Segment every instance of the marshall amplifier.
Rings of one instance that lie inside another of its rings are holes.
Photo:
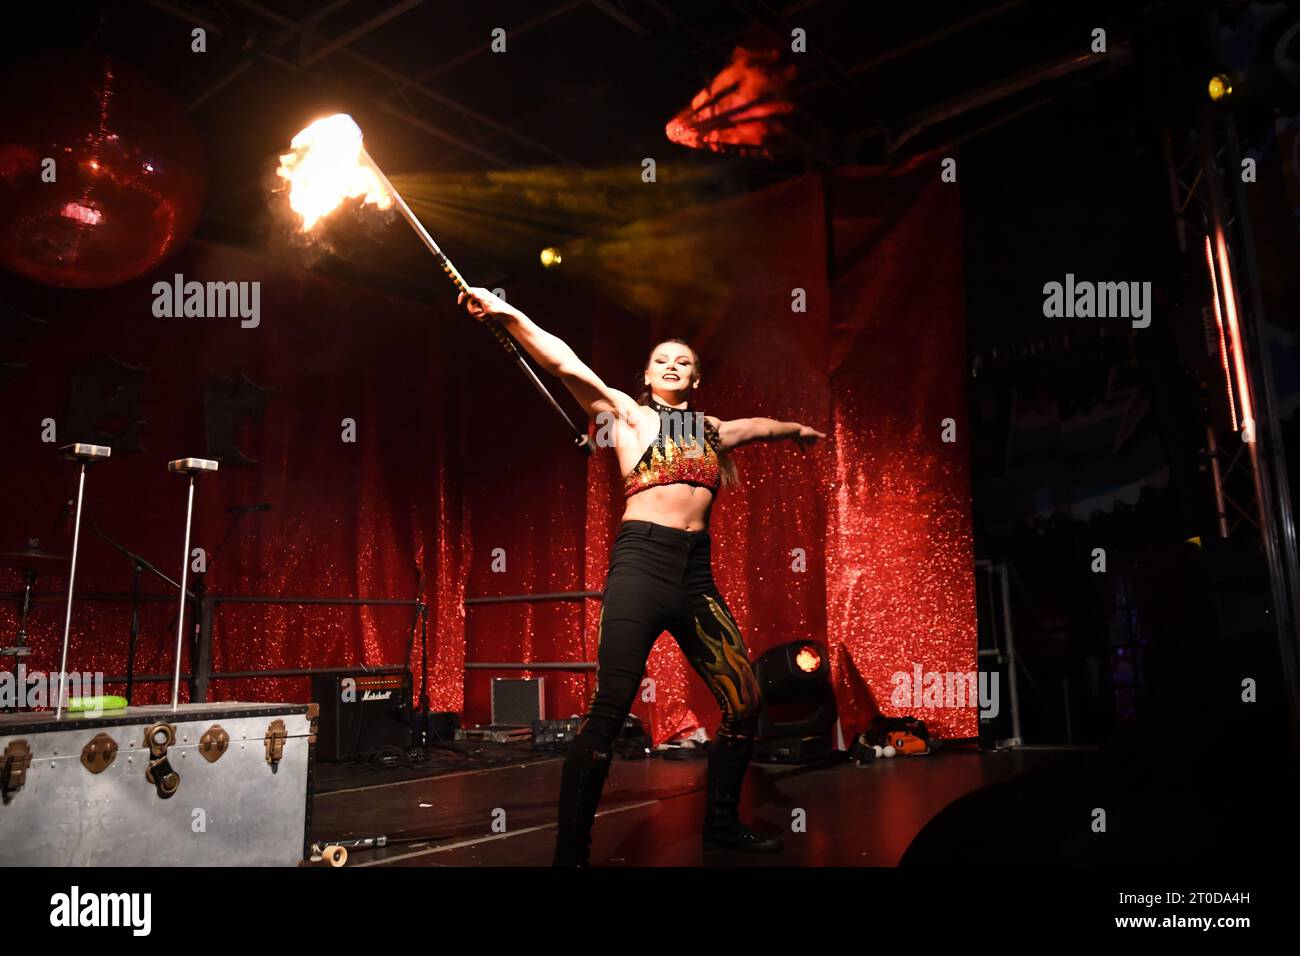
[[[408,671],[398,668],[315,675],[312,679],[312,695],[320,710],[316,757],[329,763],[351,761],[382,749],[395,747],[405,750],[411,744],[411,677]]]

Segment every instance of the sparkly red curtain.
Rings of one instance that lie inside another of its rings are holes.
[[[604,451],[589,462],[493,340],[445,301],[425,309],[230,250],[194,244],[156,277],[98,293],[50,293],[5,279],[5,299],[47,319],[44,328],[6,322],[0,360],[24,365],[0,390],[0,440],[6,456],[0,551],[39,537],[42,548],[67,553],[70,525],[64,509],[75,475],[41,439],[41,420],[63,417],[72,376],[104,354],[141,369],[139,399],[143,453],[118,455],[90,473],[87,510],[103,530],[175,575],[179,567],[185,482],[164,472],[167,459],[206,453],[203,383],[243,375],[272,391],[263,418],[240,424],[237,444],[258,464],[224,469],[200,484],[194,544],[213,552],[228,531],[230,505],[270,502],[273,511],[243,517],[206,576],[210,592],[229,595],[413,597],[422,583],[429,603],[430,705],[488,722],[490,679],[532,671],[465,669],[465,664],[592,660],[598,607],[594,598],[478,604],[472,598],[601,590],[622,501],[613,456]],[[611,383],[631,390],[650,346],[664,335],[684,335],[702,352],[704,380],[698,407],[725,418],[758,415],[806,422],[832,435],[806,455],[789,442],[739,449],[740,484],[724,492],[714,510],[715,572],[754,657],[781,642],[826,639],[846,736],[862,728],[873,712],[915,712],[889,702],[897,672],[968,673],[976,664],[965,436],[960,240],[956,186],[939,182],[936,159],[898,170],[844,169],[828,177],[808,176],[637,227],[635,252],[646,263],[692,264],[665,287],[682,302],[643,319],[556,273],[507,289],[508,297],[565,338]],[[413,617],[408,608],[225,605],[215,615],[215,670],[403,663]],[[718,721],[717,705],[667,637],[651,653],[645,690],[634,706],[658,740]],[[177,272],[192,280],[262,281],[261,326],[242,330],[237,319],[153,318],[151,282]],[[130,608],[121,603],[84,602],[76,610],[71,668],[123,673]],[[98,539],[86,524],[78,593],[130,590],[130,562]],[[169,673],[175,634],[171,604],[145,604],[137,672]],[[581,712],[592,686],[591,673],[547,671],[547,712],[556,717]],[[306,680],[215,681],[214,699],[307,699]],[[62,607],[45,602],[32,622],[33,668],[57,667]],[[941,735],[973,735],[974,711],[968,707],[918,711]],[[62,588],[62,567],[39,569],[38,595]],[[0,629],[12,634],[16,615],[10,602],[0,608]],[[578,422],[582,414],[561,386],[551,389]],[[162,700],[165,686],[152,683],[136,700]],[[689,308],[685,297],[697,286],[709,309]],[[7,566],[0,587],[15,590],[22,579]],[[356,441],[342,441],[343,419],[356,421]],[[940,440],[947,418],[954,420],[956,442]],[[146,575],[145,592],[169,593]]]
[[[835,414],[831,461],[834,502],[827,528],[827,637],[834,650],[837,699],[846,733],[863,729],[877,710],[889,716],[915,714],[941,737],[975,737],[978,723],[973,703],[955,707],[952,697],[925,696],[936,687],[950,688],[977,668],[973,552],[964,385],[965,345],[959,192],[956,185],[939,180],[939,157],[925,156],[895,170],[844,168],[831,177],[832,274],[829,374]]]
[[[463,521],[456,447],[460,406],[448,323],[428,310],[225,248],[194,243],[150,279],[92,293],[56,293],[6,279],[4,300],[45,320],[43,327],[10,317],[0,338],[3,360],[19,366],[0,392],[0,447],[4,447],[4,507],[0,511],[0,551],[21,548],[32,538],[45,550],[70,553],[72,521],[64,503],[75,493],[75,470],[54,452],[70,435],[42,442],[43,419],[63,425],[73,384],[106,400],[97,428],[123,432],[137,416],[141,452],[120,451],[88,472],[77,595],[131,591],[131,561],[96,536],[90,522],[173,577],[179,576],[186,494],[184,479],[165,472],[168,459],[207,455],[205,384],[225,378],[271,389],[261,420],[243,417],[236,428],[236,446],[257,464],[227,464],[199,482],[192,544],[208,554],[207,591],[222,595],[414,598],[422,575],[430,607],[430,690],[434,708],[460,709],[463,654]],[[222,605],[214,616],[213,668],[220,671],[405,663],[414,612],[390,606]],[[156,318],[152,283],[177,273],[189,281],[260,281],[260,325],[243,329],[238,318]],[[74,611],[69,670],[124,674],[131,606],[86,599]],[[165,603],[145,602],[135,673],[170,674],[175,660],[175,590],[146,573],[141,592],[168,595]],[[57,669],[63,617],[61,603],[38,603],[32,620],[30,669]],[[210,699],[309,699],[306,679],[214,680]],[[66,565],[36,562],[38,599],[64,589]],[[144,704],[169,698],[170,682],[138,685],[134,700]],[[16,627],[16,605],[7,600],[0,609],[0,629],[7,645]],[[232,532],[228,507],[264,502],[273,510],[244,516]],[[0,585],[9,592],[22,584],[17,568],[5,562]],[[103,374],[108,357],[142,370],[137,375]],[[355,422],[355,441],[344,441],[345,418]]]

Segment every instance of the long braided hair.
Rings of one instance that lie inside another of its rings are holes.
[[[642,377],[638,379],[638,389],[635,393],[638,404],[650,407],[653,396],[652,389],[643,382],[644,370],[653,361],[654,349],[660,344],[672,343],[684,346],[689,349],[694,359],[692,378],[692,385],[699,380],[701,365],[699,354],[691,344],[682,338],[673,337],[659,340],[648,355],[642,373]],[[724,487],[738,482],[738,472],[730,454],[719,449],[715,449],[719,464],[721,483]],[[689,410],[698,412],[697,408],[689,408]]]

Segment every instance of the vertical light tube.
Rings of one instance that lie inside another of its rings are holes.
[[[1253,444],[1255,440],[1255,426],[1253,404],[1251,397],[1238,318],[1235,289],[1233,282],[1226,243],[1221,225],[1216,225],[1215,238],[1220,277],[1222,281],[1223,299],[1228,328],[1232,344],[1233,364],[1241,406],[1241,416],[1242,426],[1246,433],[1243,440]]]
[[[1220,361],[1224,373],[1233,431],[1238,431],[1235,392],[1232,372],[1229,362],[1227,344],[1225,338],[1218,281],[1216,275],[1210,237],[1206,235],[1205,240],[1205,252],[1212,291],[1214,312],[1219,339]]]

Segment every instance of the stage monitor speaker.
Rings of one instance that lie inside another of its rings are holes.
[[[397,668],[313,676],[312,695],[320,708],[317,738],[317,759],[326,762],[347,762],[385,748],[407,749],[411,742],[411,677],[408,671]]]
[[[544,677],[526,679],[494,678],[491,682],[491,723],[496,726],[507,725],[523,725],[531,727],[535,721],[545,720]]]

